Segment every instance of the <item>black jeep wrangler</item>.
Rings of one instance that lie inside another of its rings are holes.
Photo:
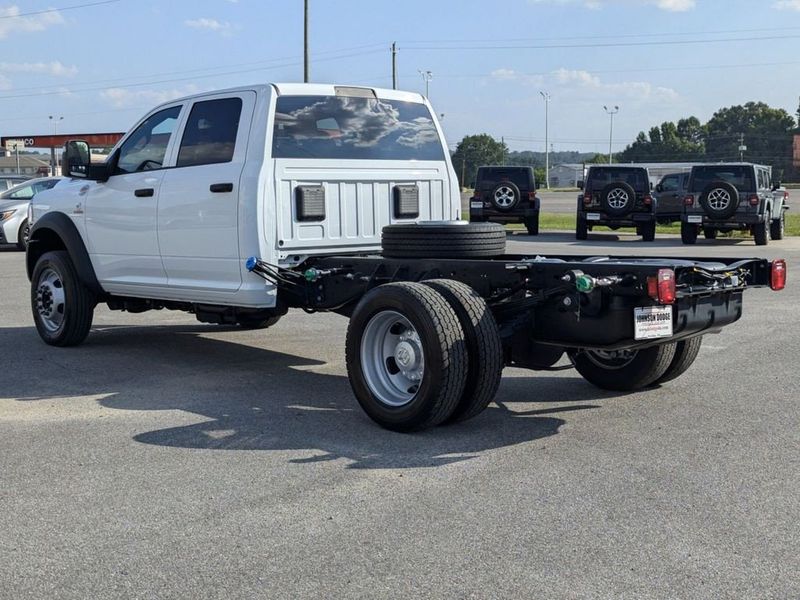
[[[576,238],[580,240],[587,239],[588,231],[598,225],[607,226],[613,230],[623,227],[635,227],[638,235],[645,241],[655,240],[656,219],[656,201],[651,193],[651,186],[647,169],[642,167],[607,165],[599,165],[589,167],[585,182],[579,182],[579,188],[583,189],[583,194],[578,196],[577,209]]]
[[[720,231],[742,230],[751,232],[757,245],[767,245],[770,239],[782,240],[784,233],[787,195],[778,182],[771,182],[771,167],[749,163],[715,163],[694,166],[691,171],[685,197],[681,226],[681,236],[684,244],[694,244],[701,229],[707,239],[715,239]]]
[[[540,202],[536,195],[534,172],[532,167],[512,166],[482,166],[478,168],[474,193],[470,200],[470,221],[475,222],[487,221],[502,223],[523,223],[530,235],[537,235],[539,231],[539,222]]]

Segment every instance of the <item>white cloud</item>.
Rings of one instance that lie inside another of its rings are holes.
[[[112,104],[115,108],[122,108],[135,105],[155,105],[167,102],[174,99],[197,93],[200,89],[194,84],[180,88],[176,88],[165,90],[133,90],[125,88],[110,88],[101,92],[101,97]]]
[[[1,74],[0,75],[0,90],[8,90],[12,88],[12,85],[10,80],[6,77]]]
[[[204,18],[191,19],[184,21],[184,25],[191,28],[211,31],[219,33],[223,35],[230,35],[233,30],[233,26],[228,22],[224,22],[211,18]]]
[[[537,85],[543,84],[544,78],[540,75],[530,75],[518,72],[512,69],[506,68],[499,68],[494,70],[490,73],[490,77],[494,80],[498,81],[517,82],[526,84]]]
[[[598,93],[612,97],[623,97],[634,98],[638,100],[656,98],[664,100],[675,100],[680,96],[674,89],[661,86],[656,86],[648,82],[640,81],[633,81],[614,83],[604,83],[595,75],[583,70],[569,70],[562,68],[554,72],[554,77],[557,83],[561,85],[590,89]]]
[[[696,0],[528,0],[534,4],[539,4],[546,3],[562,5],[573,4],[580,4],[588,9],[597,10],[611,4],[622,4],[644,6],[655,6],[662,10],[672,12],[684,12],[695,8],[696,4]],[[796,4],[799,0],[779,0],[779,2],[794,3]]]
[[[75,75],[79,71],[75,65],[67,66],[59,61],[51,61],[52,62],[16,63],[0,62],[0,72],[13,73],[25,73],[46,74],[57,77],[70,77]]]
[[[16,5],[12,5],[7,7],[0,7],[0,39],[4,39],[11,34],[43,31],[52,26],[63,24],[65,21],[61,13],[55,10],[42,13],[37,15],[23,16],[18,16],[21,12],[20,8]]]
[[[780,10],[792,10],[800,12],[800,0],[777,0],[773,5],[774,8]]]

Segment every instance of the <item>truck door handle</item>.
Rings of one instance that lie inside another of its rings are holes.
[[[136,197],[150,197],[154,196],[154,189],[152,188],[143,188],[139,189],[135,189],[134,193]]]
[[[233,183],[214,183],[216,184],[211,184],[209,189],[213,193],[225,193],[233,191]]]

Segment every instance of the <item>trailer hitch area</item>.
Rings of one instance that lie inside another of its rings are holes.
[[[566,283],[574,285],[577,292],[587,294],[592,292],[595,288],[602,287],[608,287],[622,282],[623,278],[618,276],[595,277],[591,275],[587,274],[580,270],[570,270],[560,279]]]

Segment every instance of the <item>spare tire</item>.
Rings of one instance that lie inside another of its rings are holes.
[[[502,225],[491,223],[470,223],[463,221],[431,221],[414,224],[400,224],[385,226],[382,231],[382,247],[384,256],[394,258],[484,258],[498,256],[505,254],[506,233]]]
[[[736,212],[739,204],[739,193],[735,186],[723,180],[714,181],[704,188],[699,198],[699,202],[708,217],[713,219],[722,220],[729,218]]]
[[[601,205],[604,211],[610,216],[623,217],[634,209],[636,198],[636,194],[632,186],[623,181],[615,181],[605,186],[601,192],[600,197]]]
[[[491,202],[496,209],[502,211],[507,211],[512,209],[519,203],[521,196],[519,188],[512,182],[507,181],[499,183],[492,191],[491,196]]]

